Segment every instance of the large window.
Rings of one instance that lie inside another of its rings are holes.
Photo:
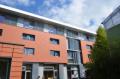
[[[54,34],[64,35],[64,29],[59,27],[57,27],[50,25],[49,27],[49,31],[47,32]]]
[[[15,25],[17,24],[17,17],[9,16],[11,15],[6,15],[5,17],[5,21],[4,22],[8,24]]]
[[[24,50],[25,55],[33,55],[34,53],[34,48],[31,48],[25,47]]]
[[[71,63],[78,63],[78,59],[76,58],[78,58],[77,55],[78,52],[72,51],[68,51],[68,62]]]
[[[60,56],[60,51],[57,51],[51,50],[50,53],[51,56]]]
[[[44,23],[37,23],[37,22],[33,25],[36,25],[32,28],[39,31],[43,31],[44,27]]]
[[[79,43],[80,45],[79,40],[71,38],[68,38],[68,49],[71,50],[80,50],[79,45]]]
[[[14,16],[14,17],[10,15],[8,15],[0,14],[0,22],[8,24],[15,25],[17,24],[17,17]]]
[[[35,41],[35,35],[34,35],[23,33],[23,39],[28,40]]]
[[[58,39],[50,38],[50,42],[53,44],[58,45],[59,44],[59,40]]]
[[[70,37],[78,37],[78,32],[69,30],[67,30],[67,36]]]
[[[1,23],[4,22],[5,18],[1,13],[0,15],[0,21]]]

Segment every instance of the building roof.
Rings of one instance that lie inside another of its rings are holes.
[[[119,6],[107,17],[106,18],[102,23],[103,25],[105,23],[114,16],[114,15],[120,11],[120,6]]]
[[[65,23],[51,19],[41,16],[35,14],[25,11],[18,9],[10,7],[9,7],[5,5],[0,4],[0,10],[11,13],[21,16],[27,17],[38,20],[43,21],[49,23],[51,23],[63,26],[66,28],[73,29],[74,30],[86,32],[94,35],[97,33],[90,31],[89,31],[85,29],[78,27]]]

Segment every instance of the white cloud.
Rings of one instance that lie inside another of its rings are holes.
[[[55,1],[53,0],[45,0],[43,4],[49,7],[50,5],[51,7],[51,4]]]
[[[58,7],[58,6],[51,5],[53,7],[46,12],[48,15],[48,17],[52,15],[51,19],[52,17],[53,19],[61,21],[72,24],[73,25],[75,25],[79,27],[85,28],[92,31],[96,31],[96,30],[104,18],[108,16],[108,14],[110,14],[113,10],[116,7],[120,4],[120,0],[71,0],[71,3],[69,4],[63,4],[63,6],[62,7]],[[95,22],[92,26],[90,23],[92,19],[93,22]],[[59,1],[64,3],[66,1],[64,0],[59,0]],[[48,2],[50,1],[48,0],[47,0]],[[50,2],[49,6],[50,4],[51,4]]]
[[[0,0],[0,2],[5,4],[14,6],[18,5],[18,4],[27,6],[34,5],[35,4],[35,0]]]

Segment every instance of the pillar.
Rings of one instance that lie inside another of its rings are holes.
[[[67,66],[63,64],[60,64],[59,67],[59,75],[60,79],[68,79],[67,76]]]

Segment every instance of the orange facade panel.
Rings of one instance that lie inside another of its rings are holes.
[[[87,46],[89,46],[93,47],[94,43],[94,42],[85,41],[81,41],[81,47],[82,55],[82,59],[84,64],[88,62],[90,62],[89,55],[90,53],[91,55],[91,49],[87,49]]]
[[[0,23],[0,29],[4,29],[3,30],[2,36],[0,36],[0,42],[4,42],[13,43],[20,44],[24,45],[24,47],[20,49],[15,49],[14,52],[15,53],[14,56],[21,57],[21,54],[17,54],[19,53],[17,52],[22,53],[23,61],[30,62],[45,62],[60,63],[67,63],[67,52],[66,37],[59,35],[52,34],[44,32],[37,31],[35,30],[27,29],[15,26],[13,26],[5,24]],[[25,55],[24,52],[23,48],[25,47],[34,48],[35,50],[34,55]],[[23,33],[35,35],[35,41],[25,40],[24,40],[22,36],[23,34]],[[59,57],[51,56],[50,54],[50,50],[60,51],[60,55]],[[53,38],[58,39],[60,43],[57,45],[55,45],[50,42],[50,38]],[[13,50],[10,49],[6,49],[8,50],[4,50],[9,52]]]

